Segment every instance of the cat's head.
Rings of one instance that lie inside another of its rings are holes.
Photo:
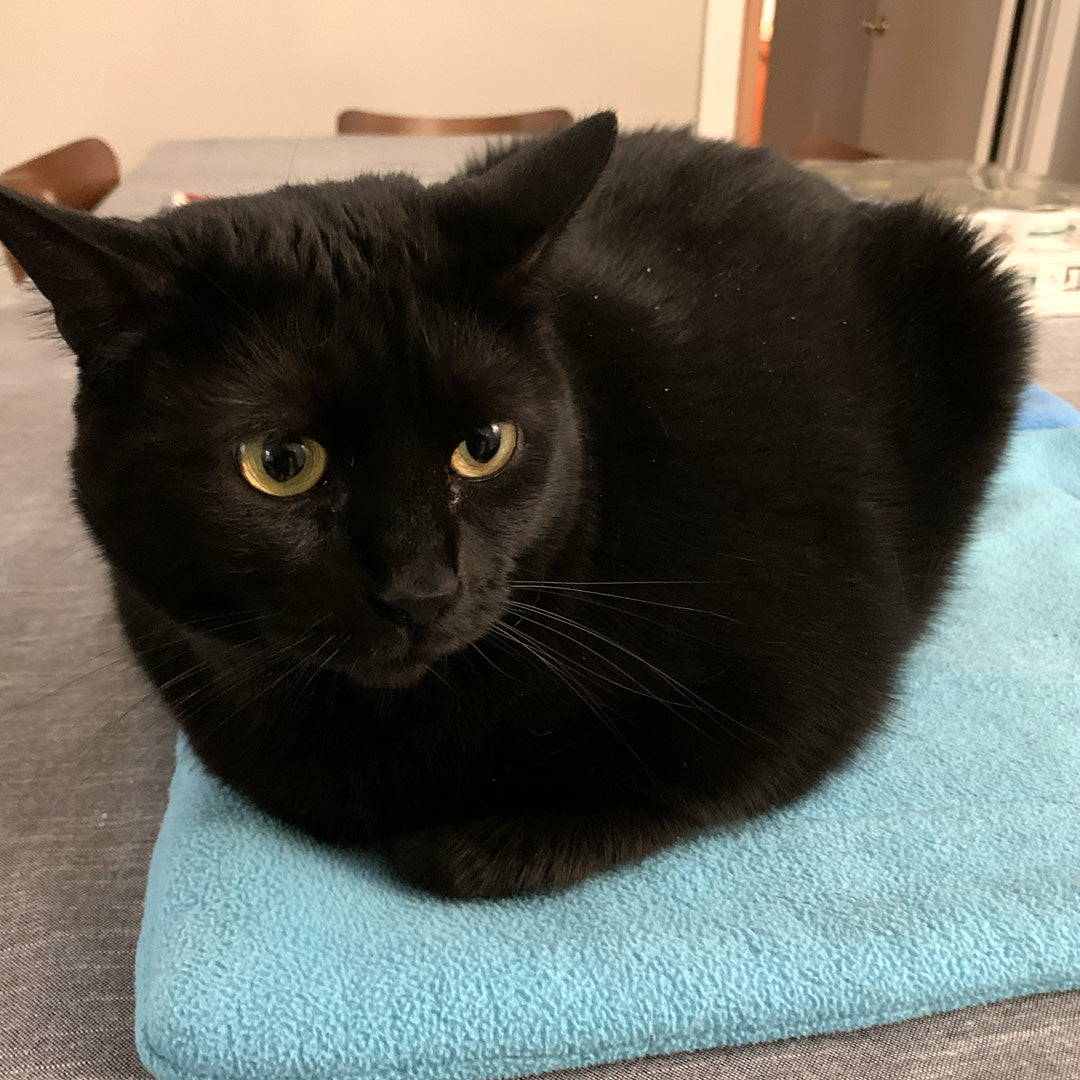
[[[183,624],[249,640],[263,648],[298,651],[331,636],[358,680],[372,686],[405,685],[421,677],[428,663],[479,638],[504,611],[511,574],[537,574],[577,515],[583,470],[581,421],[544,312],[548,299],[536,285],[546,250],[593,187],[614,146],[615,117],[601,113],[551,138],[518,148],[486,169],[428,189],[406,176],[371,177],[200,203],[138,223],[91,217],[0,190],[0,238],[53,305],[56,325],[78,359],[77,437],[72,457],[77,504],[113,567],[150,602]]]

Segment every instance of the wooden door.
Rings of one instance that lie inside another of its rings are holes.
[[[777,0],[761,141],[792,157],[810,136],[820,136],[883,156],[919,159],[949,158],[974,159],[988,140],[988,125],[992,124],[1008,32],[1016,0]]]

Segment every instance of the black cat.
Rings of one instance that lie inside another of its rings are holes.
[[[138,223],[92,217],[0,193],[0,235],[47,297],[81,368],[73,467],[77,502],[112,569],[119,609],[133,646],[208,767],[267,811],[330,841],[384,848],[408,880],[448,895],[478,897],[563,886],[681,838],[797,798],[848,755],[888,707],[901,660],[934,611],[1006,436],[1027,368],[1028,332],[1016,286],[967,226],[922,205],[860,202],[767,153],[662,130],[616,137],[615,117],[605,112],[550,138],[500,150],[446,183],[426,188],[408,176],[365,177],[198,204]]]

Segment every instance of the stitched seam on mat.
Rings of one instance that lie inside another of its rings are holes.
[[[1057,984],[1006,996],[980,995],[961,1004],[925,1010],[914,1014],[909,1010],[892,1010],[871,1024],[852,1023],[849,1017],[840,1022],[848,1026],[816,1028],[793,1035],[782,1035],[765,1040],[724,1043],[711,1042],[655,1051],[647,1049],[642,1053],[630,1055],[619,1053],[612,1057],[611,1049],[603,1050],[597,1043],[591,1048],[583,1048],[590,1060],[579,1065],[556,1065],[553,1069],[584,1068],[594,1064],[609,1064],[649,1057],[664,1057],[679,1053],[694,1053],[707,1050],[738,1046],[765,1046],[771,1043],[817,1035],[869,1030],[910,1020],[948,1013],[975,1006],[1025,998],[1044,993],[1080,991],[1080,980],[1072,980],[1066,986]],[[181,1069],[173,1058],[160,1052],[149,1038],[144,1043],[157,1060],[171,1069],[174,1076],[186,1080],[221,1080],[220,1073],[210,1074]],[[412,1056],[395,1075],[412,1078],[418,1066],[436,1076],[451,1063],[446,1057],[434,1058]],[[333,1080],[369,1080],[370,1075],[351,1071],[365,1067],[365,1063],[356,1062],[347,1073],[336,1072]],[[523,1062],[531,1069],[534,1060],[524,1055],[502,1054],[499,1060],[512,1064]],[[452,1060],[474,1071],[481,1068],[480,1059],[457,1056]],[[376,1066],[380,1080],[388,1080],[392,1075],[385,1064]],[[515,1080],[521,1075],[516,1072],[504,1074],[504,1080]],[[545,1066],[542,1071],[551,1071],[551,1067]]]

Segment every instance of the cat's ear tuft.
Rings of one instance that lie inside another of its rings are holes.
[[[552,239],[556,238],[596,184],[614,149],[618,124],[613,112],[600,112],[550,137],[521,144],[477,171],[452,180],[433,191],[440,228],[459,256],[487,279],[527,268],[535,263]]]
[[[145,330],[161,303],[167,287],[167,276],[156,266],[137,224],[116,219],[97,218],[90,214],[45,203],[8,188],[0,187],[0,239],[53,307],[57,328],[85,369],[111,354],[118,340],[133,330]]]

